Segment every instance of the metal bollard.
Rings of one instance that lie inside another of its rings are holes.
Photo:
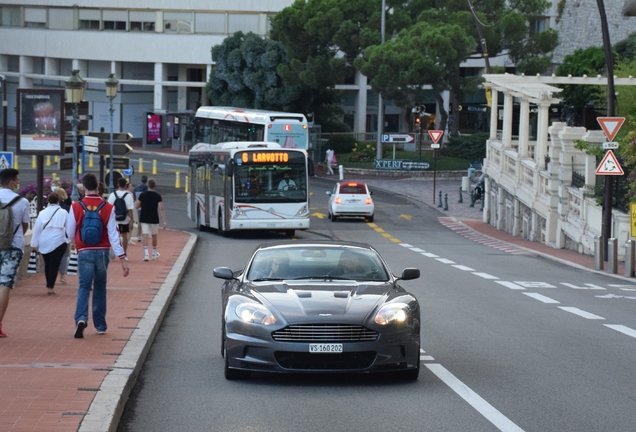
[[[459,198],[458,203],[463,203],[463,199],[462,188],[460,185],[459,190]]]
[[[617,267],[618,263],[617,254],[617,238],[608,238],[608,273],[615,274],[617,273]]]
[[[602,236],[595,236],[594,241],[594,245],[595,245],[594,249],[595,267],[596,270],[604,270],[604,245]]]
[[[448,209],[448,194],[446,194],[448,193],[444,194],[444,205],[443,210],[447,211]]]
[[[625,260],[624,277],[634,277],[634,264],[636,257],[636,244],[631,240],[627,240],[625,247]]]
[[[437,207],[442,207],[442,191],[440,190],[439,192],[438,205]]]

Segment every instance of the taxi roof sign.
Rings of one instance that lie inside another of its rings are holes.
[[[597,120],[604,132],[610,142],[613,141],[618,132],[625,121],[625,117],[598,117]]]
[[[596,175],[623,175],[624,173],[623,169],[617,159],[612,150],[608,150],[596,170]]]
[[[443,135],[444,131],[440,130],[429,130],[428,132],[433,142],[437,144],[442,135]]]

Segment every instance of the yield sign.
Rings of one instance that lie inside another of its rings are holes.
[[[612,150],[608,150],[605,154],[603,159],[599,165],[596,170],[596,175],[623,175],[624,171],[617,160]]]
[[[609,141],[613,141],[616,135],[625,121],[625,117],[598,117],[597,120],[603,130]]]
[[[430,136],[434,143],[438,143],[439,140],[443,134],[443,131],[441,130],[429,130],[428,132]]]

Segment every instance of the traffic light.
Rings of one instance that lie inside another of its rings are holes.
[[[418,114],[414,118],[414,129],[415,131],[419,131],[421,127],[421,120]]]

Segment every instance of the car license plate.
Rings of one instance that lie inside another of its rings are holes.
[[[309,344],[309,353],[343,353],[343,344]]]
[[[352,199],[351,200],[347,200],[347,203],[352,204],[358,203],[359,201],[360,200]]]

